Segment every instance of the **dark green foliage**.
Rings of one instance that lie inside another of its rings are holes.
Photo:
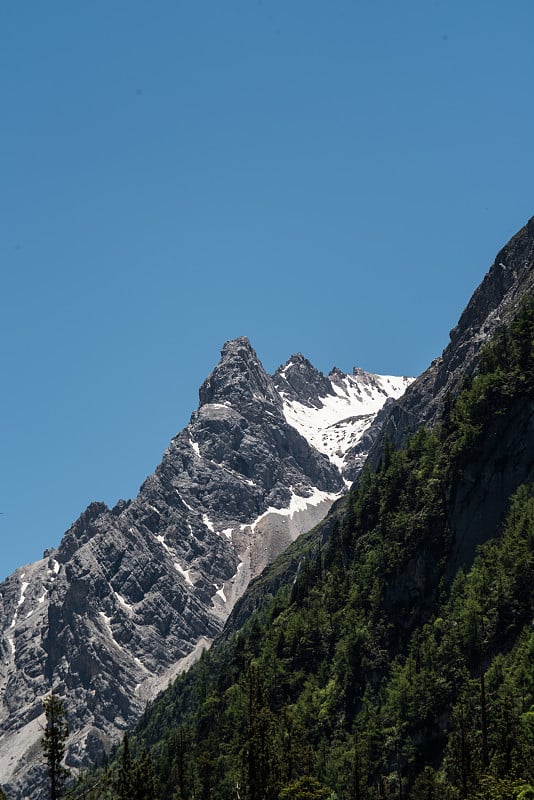
[[[257,666],[251,664],[248,671],[247,682],[247,718],[242,755],[244,787],[244,794],[247,800],[276,800],[280,781],[280,764],[281,748],[278,739],[278,726],[269,705],[266,688],[261,672]]]
[[[308,776],[304,776],[291,782],[281,789],[279,796],[281,800],[328,800],[331,794],[330,790],[314,778]]]
[[[517,486],[505,522],[479,550],[477,555],[454,570],[454,497],[471,477],[489,430],[497,437],[511,410],[531,406],[534,395],[534,303],[529,301],[509,328],[501,331],[483,353],[479,375],[467,381],[459,396],[447,402],[443,425],[432,431],[421,429],[398,452],[388,443],[376,474],[365,471],[332,525],[328,542],[310,536],[301,552],[298,574],[269,601],[264,601],[240,631],[207,654],[148,708],[132,740],[132,759],[137,762],[147,747],[154,767],[154,798],[174,800],[192,797],[213,800],[287,800],[292,797],[324,800],[333,791],[340,800],[458,800],[462,798],[526,798],[534,776],[534,633],[532,629],[534,572],[534,488]],[[123,768],[124,747],[111,771]]]
[[[125,733],[120,756],[116,794],[117,800],[153,800],[155,778],[152,760],[146,750],[142,750],[134,759],[130,753],[129,736]]]
[[[56,694],[52,693],[42,701],[46,719],[46,725],[41,744],[46,761],[49,781],[49,795],[52,800],[56,800],[60,798],[65,781],[70,773],[62,764],[65,751],[65,745],[68,734],[68,726],[66,720],[66,711],[63,701]]]

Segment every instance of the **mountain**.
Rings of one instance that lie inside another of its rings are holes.
[[[465,371],[456,366],[438,419],[431,417],[397,447],[386,438],[377,470],[367,469],[329,517],[294,543],[250,586],[211,651],[152,703],[110,766],[93,774],[82,788],[85,797],[115,796],[120,775],[121,798],[137,797],[128,788],[133,780],[142,795],[167,800],[192,796],[222,800],[239,796],[251,800],[285,800],[292,797],[427,800],[525,800],[534,794],[534,445],[534,295],[531,282],[534,260],[530,256],[509,308],[481,345],[458,336],[447,353],[450,365],[459,364],[463,352]],[[510,293],[503,281],[503,290],[486,309],[489,320]]]
[[[489,270],[469,301],[457,324],[450,334],[450,341],[442,354],[410,385],[399,399],[390,399],[382,407],[354,450],[362,447],[368,455],[367,464],[372,471],[378,469],[387,442],[400,448],[408,436],[423,425],[432,427],[439,424],[450,403],[477,371],[482,351],[502,326],[510,324],[523,302],[534,294],[534,216],[499,252]],[[463,494],[459,493],[456,501],[461,512],[456,515],[458,559],[472,557],[477,547],[502,520],[508,508],[509,497],[520,481],[518,476],[531,474],[531,453],[528,415],[522,410],[517,419],[509,418],[510,431],[506,434],[508,441],[513,441],[513,457],[508,459],[506,470],[494,454],[500,445],[494,432],[486,440],[480,462],[486,472],[482,496],[466,484]],[[226,639],[233,629],[241,626],[251,613],[276,591],[284,582],[293,580],[303,557],[304,539],[299,546],[286,551],[284,559],[251,584],[233,611],[225,632]],[[326,541],[344,512],[344,505],[335,504],[336,515],[327,519],[319,532],[307,539],[316,543],[318,538]],[[361,466],[354,476],[356,480],[361,472]]]
[[[534,216],[512,238],[498,253],[493,264],[473,295],[455,327],[450,333],[450,342],[444,351],[412,385],[399,402],[389,404],[380,415],[381,428],[370,447],[370,462],[376,467],[380,459],[386,437],[398,445],[402,443],[407,431],[414,431],[422,424],[434,424],[440,419],[445,403],[457,394],[466,378],[473,375],[477,368],[481,350],[484,345],[501,325],[508,323],[514,317],[523,298],[534,291]]]
[[[411,379],[372,375],[356,368],[352,376],[335,369],[326,378],[298,353],[272,376],[267,374],[246,337],[225,343],[220,361],[199,390],[199,405],[186,428],[173,438],[154,474],[147,478],[134,501],[120,501],[112,510],[102,503],[92,503],[65,534],[58,548],[46,552],[43,559],[18,569],[0,587],[0,726],[0,781],[9,782],[11,798],[27,790],[37,797],[43,770],[38,764],[44,716],[42,698],[52,689],[67,700],[71,733],[67,763],[76,768],[106,754],[121,732],[137,719],[148,701],[218,635],[234,604],[254,577],[297,537],[322,519],[356,474],[364,456],[360,441],[370,428],[376,413],[388,398],[401,396]]]

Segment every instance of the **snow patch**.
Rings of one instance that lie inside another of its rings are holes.
[[[174,567],[182,576],[185,579],[186,583],[192,586],[194,585],[192,580],[190,576],[190,570],[182,568],[178,562],[174,562]]]
[[[102,610],[99,614],[103,621],[108,631],[112,639],[113,635],[111,627],[111,617],[105,614]]]
[[[215,527],[213,523],[208,517],[208,515],[204,513],[202,517],[202,520],[204,524],[208,529],[211,532],[215,532]]]
[[[29,582],[23,580],[25,573],[22,573],[20,577],[22,582],[20,592],[19,598],[15,610],[10,627],[10,629],[14,629],[17,621],[20,606],[24,603],[25,599],[25,592],[29,585]]]
[[[114,594],[115,597],[121,606],[129,612],[134,613],[134,609],[133,608],[125,599],[122,595],[115,591]]]
[[[281,391],[284,415],[288,424],[297,429],[313,447],[328,456],[331,462],[341,470],[344,464],[345,453],[358,442],[388,398],[397,398],[401,396],[413,379],[402,377],[373,375],[356,371],[356,375],[345,375],[341,378],[335,377],[330,381],[335,394],[319,398],[320,407],[310,407],[297,401],[289,401]]]
[[[252,531],[255,532],[258,524],[269,515],[285,516],[292,518],[298,513],[306,510],[310,507],[314,507],[325,502],[331,503],[339,497],[339,494],[325,492],[318,489],[314,488],[311,494],[307,497],[296,494],[293,490],[290,501],[289,506],[284,508],[280,508],[270,507],[251,524]]]
[[[25,599],[25,594],[26,590],[30,584],[29,583],[28,581],[23,581],[21,586],[21,590],[20,597],[18,601],[18,606],[20,606],[24,603]],[[22,578],[24,577],[24,573],[21,577]]]
[[[194,512],[194,510],[191,505],[188,504],[178,490],[176,488],[176,493],[181,501],[185,506],[187,509],[193,512]]]
[[[158,542],[163,546],[165,550],[170,552],[170,550],[169,546],[165,543],[164,536],[162,535],[156,535],[155,537]]]
[[[216,588],[216,592],[215,594],[220,597],[223,603],[226,603],[227,601],[224,591],[224,583],[219,589],[217,584],[214,584],[215,590]]]

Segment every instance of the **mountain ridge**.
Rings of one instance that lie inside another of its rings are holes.
[[[397,445],[401,444],[407,431],[413,431],[422,423],[433,425],[439,420],[448,397],[457,394],[464,379],[473,375],[477,367],[481,349],[500,325],[509,321],[517,311],[521,299],[534,291],[534,216],[527,222],[498,253],[492,265],[475,291],[450,334],[450,340],[443,352],[411,385],[400,402],[393,402],[388,407],[380,434],[370,447],[370,464],[376,467],[380,459],[386,437]]]
[[[40,768],[32,765],[38,756],[43,696],[51,689],[68,699],[71,734],[68,757],[69,766],[78,767],[90,759],[103,757],[118,734],[138,717],[147,701],[193,656],[219,633],[233,605],[248,584],[288,544],[323,518],[334,500],[345,491],[346,482],[339,467],[288,421],[283,397],[245,336],[225,343],[218,363],[199,389],[199,405],[186,427],[173,437],[154,473],[146,478],[134,500],[121,500],[112,508],[101,502],[91,503],[66,532],[58,548],[46,551],[43,559],[18,569],[1,584],[0,613],[3,635],[0,641],[0,780],[10,779],[14,797],[33,781],[38,786]],[[327,377],[320,384],[331,399],[337,395]],[[319,411],[322,401],[317,394],[314,409]],[[344,410],[348,399],[339,396],[339,404]],[[386,399],[378,392],[376,405]],[[398,382],[399,392],[408,379]]]

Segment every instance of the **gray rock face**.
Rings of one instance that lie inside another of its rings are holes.
[[[322,404],[322,398],[335,395],[331,381],[315,368],[301,353],[292,356],[286,364],[278,369],[274,376],[274,382],[278,391],[284,395],[288,400],[296,401],[311,407],[320,408]]]
[[[266,373],[246,337],[225,344],[220,361],[200,389],[200,403],[186,428],[174,437],[155,472],[146,479],[134,501],[120,501],[112,510],[102,503],[92,503],[65,534],[59,548],[46,553],[42,560],[19,569],[0,586],[0,657],[0,783],[9,783],[9,797],[42,797],[43,769],[38,765],[43,722],[42,699],[51,689],[65,698],[71,732],[66,764],[75,769],[102,756],[142,711],[147,699],[155,695],[189,659],[219,633],[233,606],[251,580],[293,540],[321,520],[347,485],[339,463],[314,445],[324,419],[313,417],[310,428],[292,425],[287,408],[323,413],[325,400],[349,408],[348,389],[369,401],[369,382],[380,376],[346,376],[338,370],[326,379],[301,356],[295,356],[272,377]],[[380,386],[373,396],[374,407],[383,404],[388,392]],[[376,412],[369,409],[367,426]],[[326,425],[334,413],[329,405]],[[404,386],[402,379],[395,390],[398,394]]]
[[[377,419],[376,424],[381,430],[370,450],[370,464],[376,467],[382,454],[384,438],[386,434],[394,444],[400,445],[407,431],[413,431],[422,423],[433,425],[440,419],[446,397],[457,394],[465,377],[471,375],[476,371],[481,348],[500,325],[513,317],[522,299],[534,290],[534,216],[510,241],[498,254],[492,266],[470,300],[457,325],[450,333],[450,342],[440,357],[435,359],[430,366],[409,388],[399,401],[391,403]]]
[[[494,418],[476,460],[466,468],[454,494],[450,517],[451,529],[454,535],[454,550],[450,566],[450,574],[454,574],[459,565],[470,565],[476,555],[476,550],[485,540],[497,534],[509,508],[509,498],[521,484],[528,484],[534,482],[534,399],[530,397],[518,398],[507,414]]]

